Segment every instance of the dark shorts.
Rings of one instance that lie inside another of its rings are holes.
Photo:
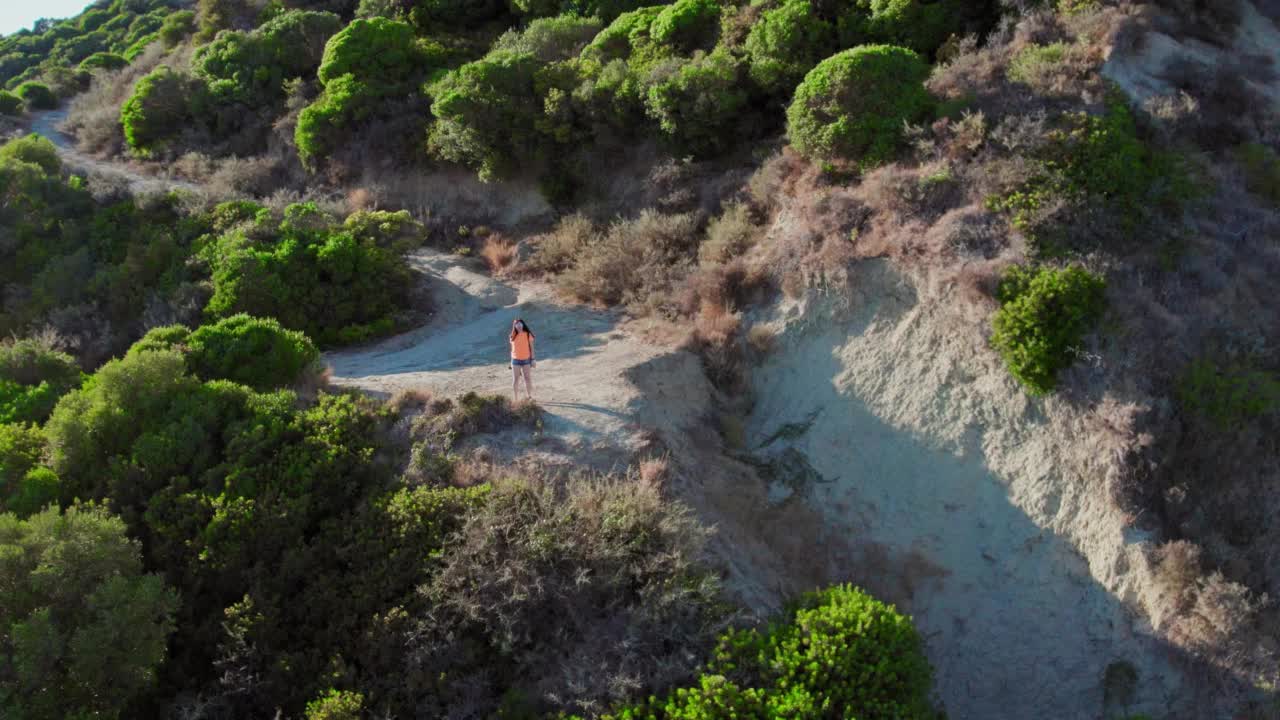
[[[527,366],[532,364],[533,360],[531,359],[522,360],[520,359],[513,359],[510,361],[513,366]]]

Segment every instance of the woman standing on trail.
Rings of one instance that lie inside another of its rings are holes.
[[[520,379],[524,378],[527,396],[530,401],[533,397],[532,368],[536,367],[536,362],[534,358],[534,343],[535,335],[526,323],[521,318],[517,318],[513,323],[509,338],[511,349],[511,365],[513,372],[513,397],[517,402]]]

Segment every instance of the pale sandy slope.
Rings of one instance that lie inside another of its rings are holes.
[[[409,258],[413,267],[427,278],[437,312],[428,325],[373,345],[326,355],[334,383],[386,396],[407,389],[425,390],[442,397],[454,397],[469,391],[510,394],[512,385],[507,336],[513,319],[522,316],[536,333],[537,368],[534,372],[535,396],[544,413],[544,432],[585,461],[616,457],[640,446],[643,425],[687,423],[705,399],[677,396],[654,402],[666,386],[674,387],[691,374],[701,374],[693,356],[642,341],[620,329],[620,314],[561,303],[544,283],[507,284],[482,274],[471,261],[423,249]]]

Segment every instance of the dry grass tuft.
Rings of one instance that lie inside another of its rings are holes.
[[[755,222],[749,207],[741,203],[733,203],[726,207],[723,213],[709,223],[706,236],[698,249],[699,262],[704,265],[723,263],[745,253],[755,242],[760,233],[760,229]]]
[[[491,272],[500,273],[509,268],[516,261],[517,251],[516,243],[495,234],[485,236],[479,254],[485,261]]]
[[[752,350],[759,356],[765,356],[772,352],[775,348],[777,339],[775,330],[767,325],[753,325],[747,333],[747,341]]]

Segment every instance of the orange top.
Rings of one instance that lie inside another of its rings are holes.
[[[510,341],[511,345],[511,358],[519,360],[531,360],[533,353],[531,335],[526,331],[522,331],[517,333],[516,337]]]

